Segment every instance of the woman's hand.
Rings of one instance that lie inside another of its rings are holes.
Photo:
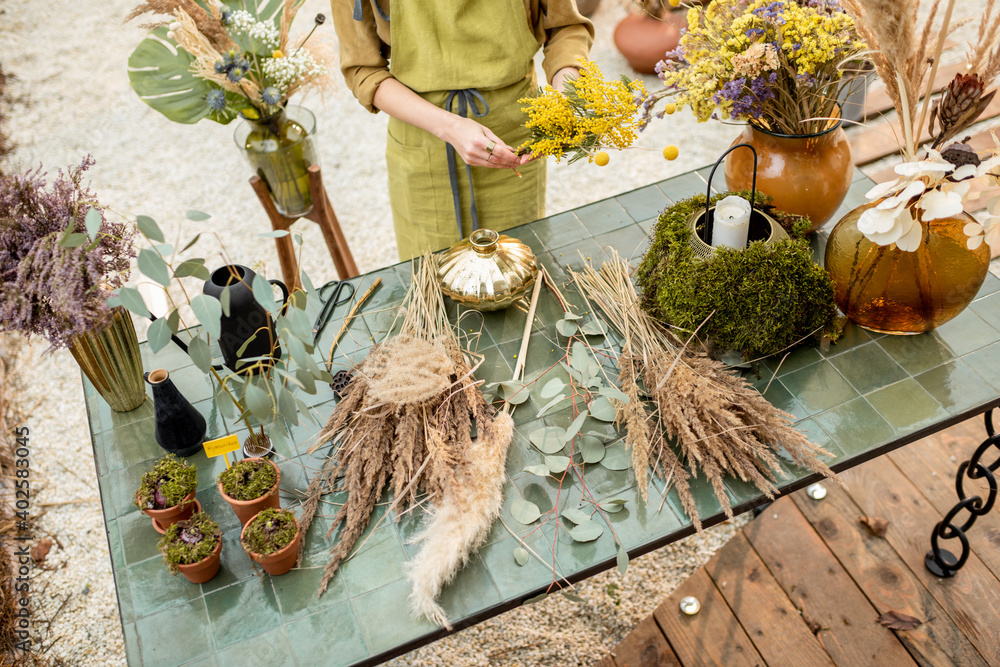
[[[453,146],[465,163],[471,166],[478,166],[494,168],[513,168],[521,164],[521,158],[516,155],[514,150],[489,129],[471,118],[466,118],[452,114],[452,118],[441,134],[442,139]]]

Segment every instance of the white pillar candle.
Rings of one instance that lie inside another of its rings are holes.
[[[715,209],[712,242],[713,247],[725,246],[737,249],[746,249],[751,207],[749,201],[734,195],[730,195],[718,202]]]

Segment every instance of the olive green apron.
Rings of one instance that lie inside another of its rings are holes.
[[[526,119],[517,100],[536,93],[533,58],[540,46],[528,26],[523,0],[437,0],[433,2],[411,3],[397,1],[391,4],[390,38],[391,44],[390,71],[395,78],[434,105],[476,119],[515,149],[530,137],[523,125]],[[544,216],[545,160],[537,160],[520,167],[521,179],[511,170],[466,166],[447,144],[425,131],[395,119],[389,119],[386,155],[390,199],[400,259],[405,260],[430,250],[448,247],[470,234],[476,226],[503,230]]]

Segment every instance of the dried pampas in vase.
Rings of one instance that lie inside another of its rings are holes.
[[[679,343],[671,333],[643,310],[629,276],[629,265],[616,255],[598,271],[589,266],[572,276],[588,299],[599,307],[624,340],[619,361],[621,390],[631,399],[627,404],[617,403],[617,421],[627,429],[626,444],[631,447],[633,464],[641,496],[647,499],[648,469],[675,486],[686,511],[699,531],[701,524],[689,486],[689,474],[667,439],[674,438],[692,475],[702,468],[724,512],[732,519],[733,514],[722,480],[727,473],[756,485],[769,498],[778,494],[774,483],[781,470],[775,450],[782,447],[798,465],[831,478],[834,473],[817,457],[831,454],[812,443],[791,425],[792,416],[772,406],[758,391],[724,365]],[[648,404],[640,399],[643,394],[650,396]]]
[[[344,490],[348,497],[335,516],[327,536],[343,527],[321,581],[319,593],[323,593],[335,572],[350,553],[369,522],[372,511],[385,490],[392,488],[394,510],[414,506],[423,492],[432,506],[430,517],[417,540],[423,544],[410,569],[412,610],[444,626],[448,620],[435,599],[484,539],[501,506],[505,459],[514,428],[508,414],[497,414],[484,399],[468,358],[450,324],[436,277],[436,258],[427,254],[420,263],[403,304],[406,314],[399,334],[375,347],[360,365],[312,450],[327,440],[336,439],[338,445],[311,484],[303,516],[311,521],[323,491]],[[475,424],[477,439],[471,436]]]

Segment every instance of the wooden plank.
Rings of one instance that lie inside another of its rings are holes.
[[[744,533],[792,602],[801,610],[803,618],[814,631],[819,642],[837,665],[871,665],[876,664],[915,665],[906,650],[891,631],[875,623],[879,614],[792,502],[784,497],[769,507],[762,515],[744,528]]]
[[[706,564],[705,569],[767,664],[773,667],[787,665],[791,667],[831,665],[831,660],[795,607],[742,533],[738,533]]]
[[[852,154],[855,164],[860,166],[900,152],[896,137],[902,140],[902,134],[897,121],[890,122],[883,120],[869,123],[862,130],[851,134],[850,139]],[[1000,96],[995,96],[981,115],[980,120],[987,119],[1000,114]],[[931,138],[925,125],[921,133],[921,142]]]
[[[605,667],[681,667],[681,663],[667,641],[652,615],[649,615],[638,624],[612,652],[613,662]]]
[[[724,665],[730,667],[763,665],[763,661],[704,568],[700,568],[654,611],[654,618],[682,664],[688,667]],[[679,600],[688,595],[696,597],[701,603],[701,611],[693,616],[688,616],[679,611]]]
[[[921,492],[942,515],[950,511],[959,500],[955,488],[955,478],[959,465],[968,459],[987,436],[980,416],[952,428],[916,442],[892,454],[891,459],[905,476],[919,488]],[[973,527],[966,533],[973,551],[999,580],[1000,578],[1000,513],[992,511],[977,519]],[[985,498],[988,492],[988,487],[984,480],[972,481],[966,476],[964,483],[965,493],[970,496],[975,495]],[[954,552],[961,548],[957,540],[942,541],[941,546]],[[964,511],[956,517],[958,526],[971,516],[969,512]],[[996,449],[986,455],[984,463],[989,464],[996,459]],[[929,537],[931,526],[927,531]]]
[[[1000,583],[974,552],[958,576],[947,579],[937,579],[924,567],[924,555],[929,550],[929,533],[942,516],[890,460],[885,459],[841,473],[841,478],[848,484],[851,497],[862,512],[868,516],[893,517],[885,538],[888,542],[989,664],[1000,664],[1000,637],[997,632],[997,621],[1000,617]]]
[[[969,641],[960,631],[922,583],[910,570],[885,539],[876,537],[855,521],[861,512],[845,491],[833,484],[828,484],[828,496],[823,501],[815,501],[800,491],[791,495],[792,500],[847,571],[864,592],[880,614],[892,610],[908,614],[925,622],[914,630],[895,632],[899,639],[918,663],[925,666],[952,665],[964,667],[985,667],[986,663]],[[895,517],[882,517],[894,522]]]

